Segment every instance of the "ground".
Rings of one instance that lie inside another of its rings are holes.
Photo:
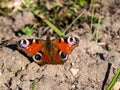
[[[103,21],[103,22],[100,27],[99,36],[99,41],[97,44],[94,40],[92,41],[91,41],[87,38],[89,33],[88,32],[90,28],[86,23],[84,23],[80,26],[83,26],[74,31],[67,34],[72,34],[78,38],[80,42],[79,41],[79,46],[75,48],[69,56],[68,61],[61,65],[52,65],[47,64],[43,66],[40,66],[34,62],[30,62],[29,59],[22,54],[17,50],[16,45],[19,40],[23,38],[33,38],[28,36],[24,36],[20,37],[16,36],[16,31],[20,30],[22,28],[26,25],[30,24],[34,19],[34,15],[30,12],[21,12],[17,13],[14,17],[11,18],[6,16],[0,16],[0,63],[0,90],[32,90],[33,85],[35,85],[35,90],[100,90],[104,90],[110,82],[112,79],[116,71],[119,67],[120,61],[120,11],[120,1],[118,0],[107,0],[102,2],[104,2],[102,9]],[[96,25],[93,26],[96,28]],[[94,31],[93,34],[95,33]]]

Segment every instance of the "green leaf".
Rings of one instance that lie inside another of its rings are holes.
[[[35,90],[35,81],[32,81],[32,90]]]
[[[31,0],[25,0],[25,3],[28,4],[29,4]]]
[[[24,34],[29,36],[32,35],[33,31],[32,28],[31,30],[28,26],[26,27],[21,30],[23,34],[24,32]]]

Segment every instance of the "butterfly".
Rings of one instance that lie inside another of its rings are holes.
[[[19,41],[18,44],[18,50],[21,50],[27,54],[27,56],[31,57],[35,62],[41,65],[48,64],[61,64],[65,62],[67,60],[68,56],[74,48],[78,46],[79,42],[79,40],[75,37],[71,36],[62,38],[56,39],[51,40],[50,37],[51,36],[47,36],[46,40],[38,39],[24,39]]]

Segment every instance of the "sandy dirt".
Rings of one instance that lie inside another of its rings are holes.
[[[30,12],[20,12],[11,18],[12,17],[8,17],[0,16],[0,90],[31,90],[32,88],[33,82],[35,86],[35,90],[105,90],[105,89],[112,79],[116,71],[119,67],[120,61],[120,6],[119,2],[116,1],[118,0],[107,0],[103,3],[102,12],[103,18],[103,22],[100,27],[99,36],[99,43],[95,43],[94,38],[93,36],[93,41],[89,41],[88,36],[88,30],[91,28],[85,23],[83,23],[81,28],[76,28],[79,29],[72,32],[73,36],[77,36],[80,41],[79,46],[75,48],[69,56],[68,60],[62,65],[51,65],[47,64],[43,66],[40,66],[34,62],[30,62],[29,59],[19,52],[16,47],[16,43],[22,38],[24,38],[27,36],[20,37],[16,36],[16,32],[18,31],[26,25],[30,24],[34,19],[34,15]],[[109,47],[114,49],[109,51]],[[98,25],[94,25],[95,29]],[[29,38],[28,35],[27,38]]]

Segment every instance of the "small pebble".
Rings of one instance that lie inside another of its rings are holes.
[[[80,69],[71,68],[70,70],[74,77],[75,76],[76,76],[79,70]]]

